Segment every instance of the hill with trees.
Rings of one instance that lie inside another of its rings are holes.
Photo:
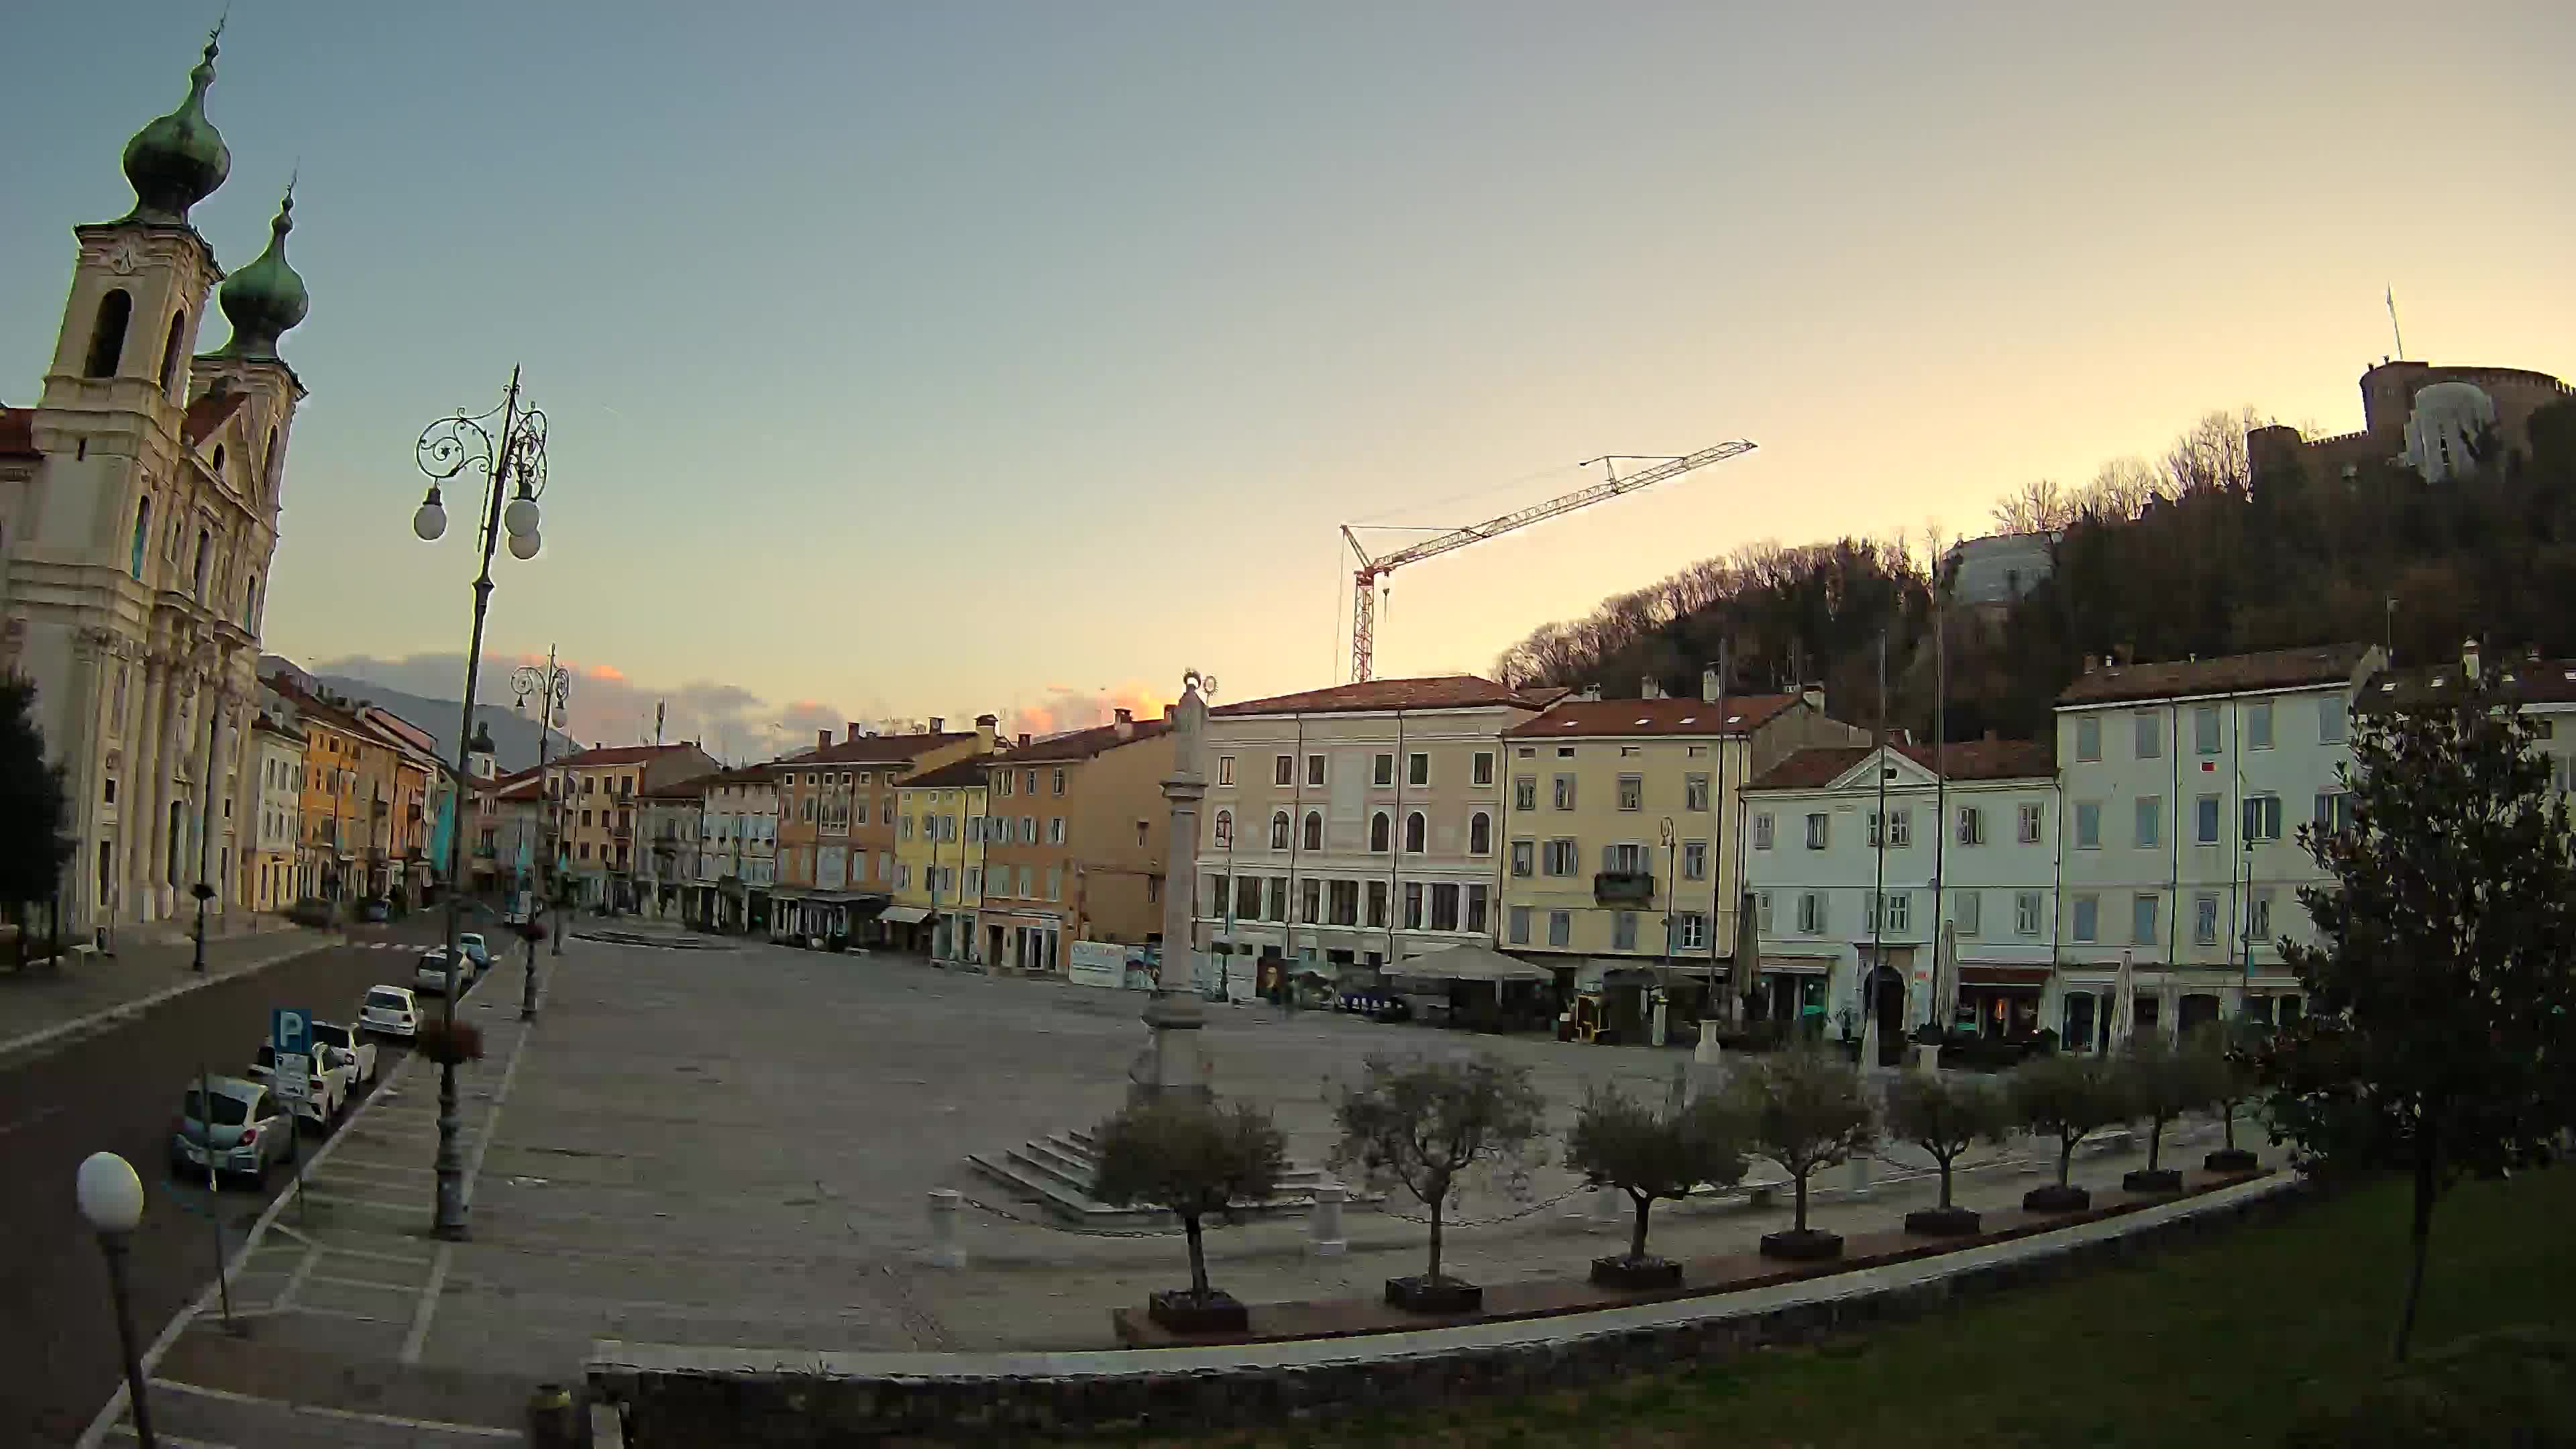
[[[2013,604],[1942,609],[1950,738],[2037,737],[2048,729],[2050,704],[2090,657],[2164,660],[2351,641],[2387,642],[2401,660],[2449,657],[2471,636],[2497,649],[2576,653],[2576,400],[2534,414],[2527,449],[2482,438],[2473,473],[2432,484],[2393,459],[2319,478],[2304,457],[2249,457],[2245,434],[2263,421],[2250,409],[2209,413],[2181,433],[2160,459],[2116,459],[2078,488],[2038,479],[1999,499],[1992,513],[1997,532],[2052,534],[2052,574]],[[1947,541],[1929,530],[1893,538],[1852,536],[1800,546],[1751,543],[1601,604],[1588,618],[1544,625],[1497,658],[1497,676],[1528,684],[1599,685],[1607,697],[1635,696],[1649,677],[1668,691],[1696,693],[1700,671],[1725,659],[1731,690],[1758,691],[1822,684],[1838,716],[1866,724],[1876,720],[1879,634],[1888,635],[1888,724],[1928,739],[1933,719],[1935,590]]]

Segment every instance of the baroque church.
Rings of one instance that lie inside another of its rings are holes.
[[[120,220],[74,227],[78,254],[58,342],[36,407],[0,409],[0,663],[38,686],[37,720],[52,758],[64,768],[76,853],[62,880],[61,906],[67,931],[193,916],[195,887],[212,888],[211,909],[233,899],[254,820],[255,781],[244,742],[256,712],[261,613],[274,548],[287,446],[304,387],[278,352],[279,338],[307,315],[308,292],[285,258],[293,201],[290,185],[261,256],[228,277],[188,214],[227,179],[230,153],[206,112],[221,28],[207,42],[183,103],[131,137],[121,162],[136,203]],[[220,349],[197,351],[212,292],[230,333]]]

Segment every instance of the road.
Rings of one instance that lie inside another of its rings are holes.
[[[365,988],[376,983],[408,984],[414,952],[377,946],[385,940],[412,946],[438,938],[444,922],[428,913],[393,927],[362,927],[360,939],[203,988],[55,1054],[0,1072],[0,1305],[0,1444],[72,1442],[120,1381],[121,1365],[101,1254],[76,1209],[72,1185],[77,1164],[93,1151],[113,1150],[132,1162],[146,1184],[147,1210],[128,1259],[139,1347],[213,1280],[218,1252],[203,1186],[181,1187],[168,1181],[169,1126],[201,1060],[209,1072],[239,1074],[266,1035],[269,1011],[279,1005],[304,1006],[326,1020],[351,1021]],[[227,1255],[240,1246],[244,1230],[290,1179],[279,1169],[266,1190],[229,1187],[216,1201]],[[505,955],[483,989],[516,990],[515,949]],[[406,1050],[381,1043],[378,1081],[389,1076]],[[323,1139],[308,1132],[299,1141],[305,1155]]]

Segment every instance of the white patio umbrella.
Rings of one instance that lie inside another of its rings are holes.
[[[1946,1036],[1952,1025],[1960,982],[1956,923],[1946,921],[1942,924],[1934,966],[1931,997],[1932,1023]]]
[[[2134,952],[2123,949],[2116,974],[2111,1031],[2111,1045],[2114,1051],[2125,1048],[2131,1033],[2135,1002]]]

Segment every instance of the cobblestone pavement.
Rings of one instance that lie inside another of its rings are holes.
[[[440,1444],[501,1433],[537,1381],[574,1381],[592,1339],[779,1348],[953,1349],[1109,1346],[1109,1312],[1182,1277],[1179,1240],[1069,1235],[968,1168],[965,1155],[1099,1120],[1121,1104],[1127,1068],[1144,1043],[1141,994],[943,971],[904,958],[804,952],[727,938],[698,950],[577,939],[547,970],[542,1017],[524,1035],[515,1019],[516,951],[472,1013],[487,1029],[487,1058],[464,1075],[474,1237],[446,1245],[423,1236],[435,1078],[414,1062],[316,1168],[309,1221],[272,1228],[253,1255],[245,1289],[263,1309],[250,1341],[224,1339],[200,1321],[174,1340],[156,1371],[236,1418],[205,1424],[207,1442],[243,1443],[253,1400],[284,1434],[318,1414]],[[1660,1097],[1687,1054],[1373,1024],[1335,1014],[1218,1005],[1206,1031],[1219,1092],[1272,1105],[1297,1158],[1319,1160],[1329,1147],[1328,1088],[1374,1052],[1489,1050],[1532,1066],[1561,1138],[1587,1083],[1611,1078]],[[1511,1221],[1452,1232],[1448,1260],[1469,1277],[1571,1274],[1622,1240],[1560,1166],[1538,1164],[1518,1194],[1490,1185],[1469,1192],[1456,1217]],[[1216,1279],[1246,1299],[1373,1293],[1380,1278],[1419,1270],[1424,1230],[1389,1213],[1352,1212],[1347,1256],[1308,1255],[1301,1221],[1272,1221],[1210,1235]],[[1872,1167],[1865,1197],[1850,1167],[1830,1171],[1814,1218],[1819,1227],[1882,1225],[1932,1197],[1916,1156],[1900,1148]],[[1654,1242],[1673,1253],[1719,1252],[1786,1223],[1787,1209],[1726,1201],[1659,1209]],[[945,1185],[983,1205],[960,1224],[968,1268],[929,1267],[925,1194]],[[2014,1202],[2038,1171],[2027,1159],[1999,1162],[1963,1180],[1963,1204]],[[2137,1157],[2120,1147],[2080,1162],[2079,1181],[2110,1182]]]

